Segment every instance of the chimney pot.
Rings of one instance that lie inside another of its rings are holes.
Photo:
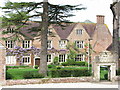
[[[106,16],[102,15],[96,15],[97,19],[97,24],[104,24],[104,17]]]

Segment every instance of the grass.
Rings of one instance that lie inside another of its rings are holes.
[[[12,75],[14,80],[17,79],[24,79],[23,74],[28,71],[38,71],[38,69],[25,68],[23,69],[9,69],[6,71]],[[68,66],[70,67],[64,67],[64,69],[87,69],[89,67],[80,67],[76,66],[78,67],[74,66],[72,67]],[[54,68],[52,68],[47,69],[50,70]],[[91,67],[90,68],[91,70]],[[48,75],[48,77],[49,77],[49,76]]]
[[[7,72],[11,74],[13,77],[13,79],[24,79],[23,74],[25,73],[23,72],[30,71],[38,71],[38,69],[8,69]]]

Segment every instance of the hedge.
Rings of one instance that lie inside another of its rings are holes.
[[[66,66],[86,66],[87,64],[87,62],[83,61],[74,61],[76,62],[68,63],[70,62],[65,62],[61,63],[61,65]]]
[[[6,66],[7,70],[9,68],[26,68],[31,66]]]
[[[91,71],[89,71],[86,69],[53,69],[48,72],[49,76],[54,77],[52,78],[59,77],[76,77],[87,76],[91,76]]]
[[[33,71],[28,71],[24,73],[23,76],[25,79],[39,78],[44,78],[44,76],[43,75],[38,73],[39,72]]]

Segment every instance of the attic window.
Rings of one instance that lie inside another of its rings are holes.
[[[77,35],[82,35],[83,34],[83,30],[81,29],[77,29],[76,32]]]

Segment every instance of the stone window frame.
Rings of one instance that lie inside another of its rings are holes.
[[[59,62],[66,62],[66,54],[59,54],[58,58],[59,56]]]
[[[12,64],[16,65],[16,56],[7,55],[6,58],[6,64]]]
[[[48,40],[47,43],[47,48],[50,49],[52,48],[52,40]]]
[[[51,62],[52,60],[52,56],[53,55],[49,54],[47,56],[47,62]]]
[[[80,49],[84,48],[84,41],[83,40],[79,41],[81,40],[76,40],[75,42],[75,46]]]
[[[85,61],[85,55],[81,54],[77,54],[75,60],[75,61]],[[76,59],[77,59],[78,60],[76,60]]]
[[[22,47],[25,48],[30,48],[31,44],[31,40],[23,40],[22,43]]]
[[[6,40],[5,43],[6,47],[9,48],[14,48],[15,44],[15,41],[11,40]]]
[[[29,56],[23,56],[22,59],[22,63],[28,65],[26,64],[31,64],[31,57]],[[26,63],[24,60],[26,57]]]
[[[59,40],[59,47],[65,49],[67,44],[67,40]]]
[[[82,35],[83,33],[83,29],[76,29],[76,35]]]

